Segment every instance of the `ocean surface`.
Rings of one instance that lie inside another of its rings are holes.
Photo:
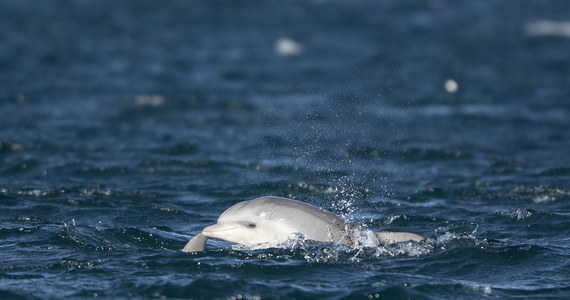
[[[570,2],[566,0],[493,1],[397,0],[186,1],[2,0],[0,4],[0,299],[460,299],[570,299]],[[252,250],[211,239],[204,253],[181,253],[186,242],[235,203],[266,195],[288,197],[327,209],[373,231],[410,231],[427,237],[423,242],[357,249],[330,244],[299,243],[270,249]]]

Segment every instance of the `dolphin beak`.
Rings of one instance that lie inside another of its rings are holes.
[[[217,237],[221,232],[223,235],[223,232],[233,230],[239,228],[234,224],[220,223],[216,223],[218,224],[211,225],[204,228],[202,232],[203,235],[209,237],[213,237],[213,238]]]

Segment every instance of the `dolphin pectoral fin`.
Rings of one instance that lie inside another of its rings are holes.
[[[400,242],[411,241],[420,241],[424,240],[424,237],[420,235],[412,233],[406,232],[373,232],[380,243],[386,245]]]
[[[199,233],[190,240],[181,251],[186,252],[200,252],[205,250],[205,246],[208,239],[208,238],[201,233]]]

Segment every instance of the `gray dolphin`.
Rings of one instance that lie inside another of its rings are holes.
[[[355,225],[336,215],[323,209],[298,201],[280,197],[266,196],[243,202],[234,205],[222,213],[215,224],[204,228],[202,232],[192,238],[181,251],[188,252],[204,251],[208,238],[219,239],[251,247],[252,249],[276,246],[299,234],[307,240],[312,240],[322,242],[330,242],[354,247],[383,245],[406,241],[420,241],[424,239],[421,235],[405,232],[373,232]]]

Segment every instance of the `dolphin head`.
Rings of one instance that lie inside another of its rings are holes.
[[[290,220],[281,217],[272,209],[258,205],[259,203],[248,201],[244,201],[233,206],[226,210],[218,219],[216,224],[208,226],[203,229],[202,234],[207,237],[219,239],[247,246],[271,242],[284,242],[289,238],[291,233],[297,231],[290,224]]]
[[[268,222],[264,220],[229,220],[219,221],[216,224],[208,226],[203,229],[202,234],[207,237],[219,239],[247,246],[271,242],[282,242],[286,241],[289,235],[289,231],[285,230],[281,230],[281,225],[274,222]]]

